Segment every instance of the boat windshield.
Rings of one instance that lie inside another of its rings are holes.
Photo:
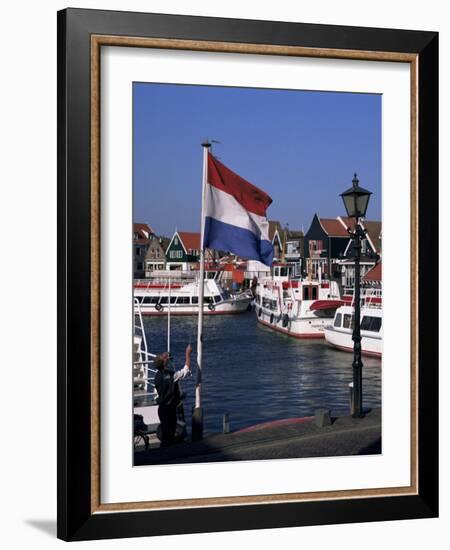
[[[382,322],[382,318],[378,317],[364,316],[361,322],[361,330],[375,332],[379,332],[381,328]]]

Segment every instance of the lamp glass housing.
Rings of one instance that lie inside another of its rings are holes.
[[[355,177],[353,181],[353,186],[341,194],[348,217],[357,218],[365,217],[370,197],[372,193],[364,188],[359,187],[357,178],[355,173]]]

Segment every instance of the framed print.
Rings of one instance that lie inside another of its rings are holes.
[[[438,36],[434,32],[378,29],[89,10],[68,9],[58,13],[58,236],[59,240],[58,493],[58,537],[75,540],[433,517],[438,514],[437,291],[437,120]]]

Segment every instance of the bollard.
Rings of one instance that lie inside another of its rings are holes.
[[[224,434],[228,434],[230,431],[230,426],[229,413],[225,413],[223,416],[223,432]]]
[[[200,407],[193,407],[192,412],[192,440],[194,441],[203,440],[203,409]]]
[[[350,410],[350,414],[352,417],[355,413],[355,407],[354,394],[353,387],[354,389],[353,382],[351,382],[348,384],[349,390],[349,398]]]
[[[331,425],[331,417],[330,410],[325,408],[318,408],[320,409],[316,409],[314,414],[315,418],[315,424],[319,427],[323,427]]]

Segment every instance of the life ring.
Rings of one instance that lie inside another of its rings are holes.
[[[159,302],[155,304],[155,308],[157,311],[161,311],[163,308],[162,306]]]
[[[210,302],[208,305],[208,309],[211,311],[214,311],[215,310],[215,306],[214,304]]]
[[[272,325],[274,318],[274,314],[272,313],[270,317],[270,322]]]
[[[282,318],[282,325],[285,329],[288,326],[289,322],[289,318],[288,314],[284,314]]]
[[[262,313],[262,308],[259,308],[258,313],[258,317],[261,317]]]

